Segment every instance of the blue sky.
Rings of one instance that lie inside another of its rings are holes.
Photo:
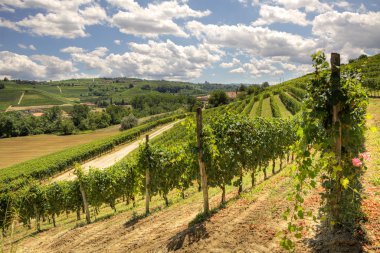
[[[159,1],[113,0],[0,0],[0,78],[7,77],[17,79],[52,80],[85,77],[116,77],[121,76],[154,79],[179,80],[197,82],[244,83],[260,83],[267,81],[274,83],[304,74],[311,70],[310,55],[317,50],[321,49],[328,53],[334,51],[340,52],[344,62],[361,54],[373,55],[380,52],[380,6],[378,0],[358,1],[338,0],[334,1],[314,0],[185,0]]]

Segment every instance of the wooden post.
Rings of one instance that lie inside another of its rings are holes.
[[[197,108],[196,118],[197,122],[197,132],[198,152],[198,159],[200,171],[201,179],[201,184],[203,193],[204,205],[204,213],[208,213],[209,211],[208,192],[207,177],[204,160],[203,157],[203,140],[202,119],[202,110],[201,108]]]
[[[81,195],[82,195],[83,205],[85,210],[86,216],[86,220],[87,224],[90,224],[91,223],[90,214],[89,206],[87,201],[86,194],[84,189],[83,184],[81,181],[81,179],[79,179],[79,183]]]
[[[339,113],[341,109],[341,105],[339,101],[340,100],[336,100],[333,104],[333,108],[332,117],[333,126],[336,130],[337,131],[335,137],[335,153],[338,163],[339,165],[341,161],[342,138],[342,131],[339,117]],[[340,55],[337,53],[331,53],[331,82],[333,93],[333,97],[334,99],[339,99],[341,87],[340,86]]]
[[[150,199],[151,198],[150,193],[150,171],[149,169],[150,165],[148,162],[148,165],[146,169],[146,180],[145,184],[146,192],[146,215],[148,215],[150,211],[149,209]],[[149,146],[149,135],[146,135],[146,148],[150,147]],[[149,159],[148,157],[147,159]]]

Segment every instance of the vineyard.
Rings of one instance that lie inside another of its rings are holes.
[[[325,189],[326,193],[322,197],[324,217],[333,229],[352,226],[351,221],[360,220],[357,206],[349,203],[361,202],[359,177],[365,164],[364,133],[363,127],[366,113],[367,96],[354,70],[342,68],[342,81],[334,82],[334,67],[331,72],[318,61],[325,61],[323,54],[315,54],[316,74],[289,84],[282,84],[235,102],[204,110],[197,110],[197,114],[173,116],[149,122],[109,138],[65,150],[0,170],[0,179],[2,183],[0,199],[0,223],[4,236],[12,233],[16,226],[23,231],[20,225],[40,231],[66,225],[75,226],[97,222],[105,209],[110,209],[116,214],[121,210],[136,210],[125,227],[129,228],[140,221],[159,214],[152,204],[162,200],[169,213],[176,209],[172,206],[198,196],[203,204],[202,210],[190,222],[189,229],[199,228],[203,222],[213,219],[213,215],[230,203],[235,203],[234,198],[244,200],[250,194],[262,192],[269,179],[279,184],[272,190],[291,201],[290,205],[278,205],[283,209],[273,211],[273,215],[288,219],[283,227],[281,237],[277,239],[284,249],[292,250],[297,245],[293,242],[303,236],[303,227],[298,221],[307,216],[316,219],[315,210],[305,210],[302,204],[311,197],[306,192]],[[80,163],[114,149],[118,145],[130,141],[156,127],[180,118],[186,119],[152,141],[146,138],[146,142],[138,149],[113,166],[102,170],[91,168],[88,174],[83,172]],[[46,179],[73,166],[77,176],[75,180],[50,183]],[[359,167],[350,162],[353,157],[358,157]],[[169,244],[167,250],[179,249],[177,244]],[[343,216],[344,208],[348,208],[352,213]],[[329,104],[320,98],[325,96],[330,98]],[[332,101],[336,90],[339,101]],[[287,187],[286,196],[281,187]],[[337,208],[335,200],[342,205]],[[327,81],[330,74],[333,81]],[[261,203],[260,199],[253,200]]]

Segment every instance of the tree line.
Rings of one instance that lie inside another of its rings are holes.
[[[112,105],[101,111],[91,111],[90,107],[86,105],[74,105],[69,113],[68,117],[64,117],[64,112],[61,108],[57,106],[47,109],[41,117],[37,117],[25,112],[6,112],[0,113],[0,137],[11,137],[32,135],[41,134],[58,134],[69,135],[80,131],[89,130],[93,130],[107,127],[111,125],[120,124],[123,118],[131,114],[131,109],[124,107]]]

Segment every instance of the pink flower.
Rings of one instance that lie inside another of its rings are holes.
[[[365,153],[360,153],[359,156],[359,158],[362,158],[364,160],[369,160],[370,158],[370,154],[367,152],[363,152]]]
[[[362,164],[361,160],[358,158],[353,158],[352,161],[353,166],[356,167],[360,167]]]

